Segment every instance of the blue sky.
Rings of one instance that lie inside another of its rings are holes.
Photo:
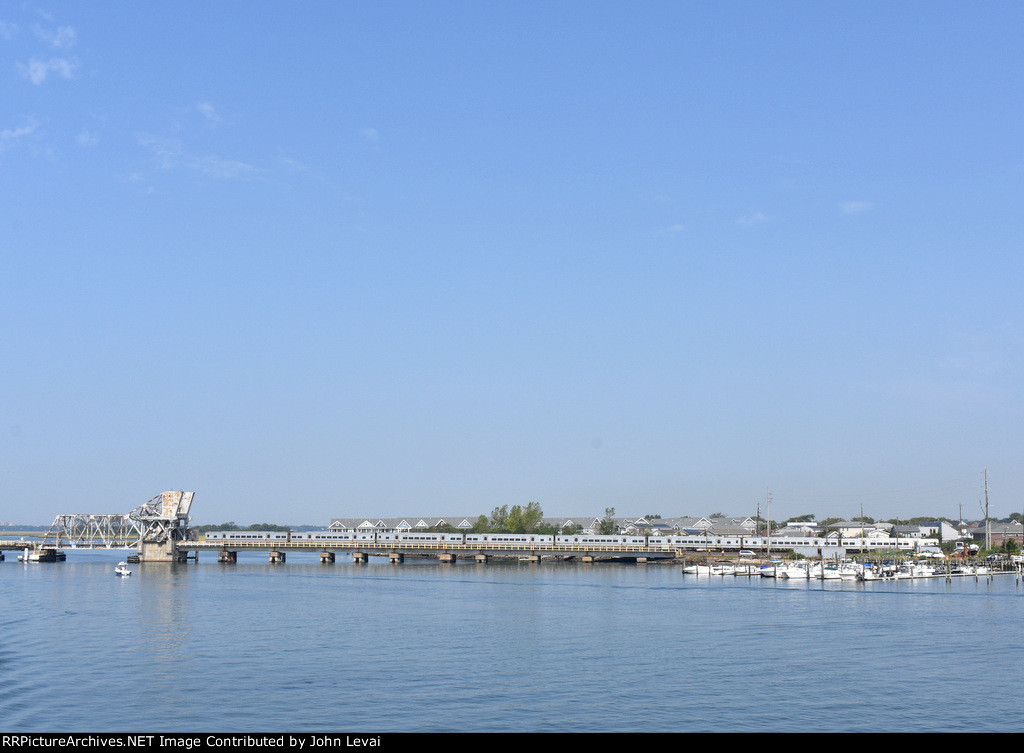
[[[606,2],[183,2],[13,2],[0,6],[0,255],[4,408],[0,425],[0,521],[47,524],[58,513],[128,511],[166,488],[195,490],[195,521],[327,523],[331,517],[489,513],[495,506],[538,502],[550,515],[753,514],[771,489],[773,516],[934,515],[977,517],[986,467],[992,512],[1001,516],[1024,508],[1022,365],[1023,4],[1018,3]]]

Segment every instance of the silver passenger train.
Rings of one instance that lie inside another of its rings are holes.
[[[205,541],[210,543],[239,544],[307,543],[311,545],[320,544],[329,549],[332,543],[343,544],[358,542],[380,545],[395,544],[428,545],[432,544],[491,545],[513,544],[518,545],[593,547],[642,547],[653,549],[700,551],[734,551],[744,549],[795,549],[814,548],[837,551],[841,549],[867,550],[880,549],[914,550],[917,546],[935,544],[934,540],[910,538],[871,538],[773,537],[701,534],[680,534],[668,536],[573,534],[561,535],[494,533],[431,533],[404,531],[376,532],[353,531],[210,531],[205,534]]]

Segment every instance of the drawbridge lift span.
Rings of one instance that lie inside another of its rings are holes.
[[[64,514],[56,516],[40,547],[58,549],[65,546],[77,548],[135,548],[141,561],[178,561],[181,557],[176,548],[176,543],[187,538],[190,506],[195,492],[165,491],[127,514]]]

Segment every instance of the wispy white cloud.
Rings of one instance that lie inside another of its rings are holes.
[[[0,20],[0,38],[7,40],[13,39],[18,30],[18,26],[16,24],[2,20]]]
[[[171,169],[178,163],[183,152],[180,142],[176,139],[158,136],[144,133],[137,136],[138,143],[149,150],[152,154],[158,166],[162,169]]]
[[[187,167],[213,177],[222,178],[242,178],[254,176],[260,171],[253,166],[243,162],[225,159],[215,155],[191,158],[187,163]]]
[[[65,79],[71,79],[78,67],[78,62],[65,58],[52,58],[48,60],[33,58],[26,64],[19,63],[18,68],[22,75],[37,85],[41,84],[52,74]]]
[[[67,26],[58,27],[56,30],[45,29],[38,26],[33,26],[33,30],[38,38],[49,46],[55,49],[68,49],[74,46],[77,40],[76,32],[73,27]]]
[[[755,213],[741,217],[737,220],[737,224],[744,226],[751,226],[760,224],[769,220],[771,218],[762,211],[755,212]]]
[[[283,166],[292,171],[301,172],[308,170],[307,165],[290,157],[280,157],[278,161]]]
[[[140,133],[137,137],[139,144],[150,151],[156,164],[160,169],[167,170],[182,168],[202,173],[209,176],[223,179],[254,177],[261,172],[257,167],[240,161],[227,159],[216,155],[196,155],[185,149],[179,139]]]
[[[361,129],[360,134],[365,140],[374,142],[379,140],[380,137],[378,131],[374,128],[369,127]]]
[[[838,204],[840,213],[844,215],[856,215],[864,213],[874,209],[874,203],[866,201],[845,201]]]
[[[0,132],[0,151],[4,151],[11,145],[26,137],[30,136],[35,133],[39,125],[38,121],[33,119],[28,121],[23,125],[18,127],[5,129]]]
[[[82,131],[76,138],[77,143],[83,146],[95,146],[98,142],[98,138],[95,133],[87,131]]]
[[[196,110],[205,117],[210,123],[218,124],[223,121],[222,117],[218,114],[212,104],[208,102],[201,102],[196,105]]]

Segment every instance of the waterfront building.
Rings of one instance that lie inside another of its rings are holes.
[[[377,533],[412,532],[432,529],[444,526],[450,526],[455,529],[470,531],[477,520],[477,516],[459,516],[431,516],[421,517],[417,516],[390,518],[333,518],[328,529],[336,532]]]
[[[936,521],[931,521],[919,524],[923,536],[933,536],[937,534],[942,542],[954,540],[960,536],[960,532],[956,528],[945,521],[938,520]]]
[[[868,523],[861,521],[839,521],[828,526],[829,529],[836,531],[844,538],[857,538],[873,536],[888,536],[890,525],[887,523]]]
[[[1020,548],[1024,547],[1024,528],[1019,521],[1012,520],[1008,521],[990,521],[987,530],[991,547],[996,548],[1004,546],[1007,540],[1014,540]],[[983,520],[979,525],[968,527],[968,537],[977,542],[984,542],[986,538],[986,527]]]

